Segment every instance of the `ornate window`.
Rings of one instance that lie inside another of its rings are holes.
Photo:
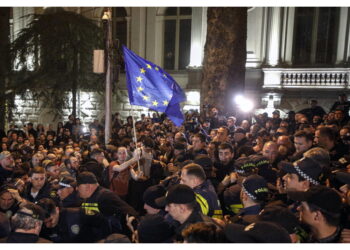
[[[330,65],[334,63],[336,59],[337,40],[339,21],[339,13],[340,8],[311,8],[297,7],[295,14],[294,43],[293,50],[293,64],[302,66],[311,65]]]
[[[164,52],[163,56],[164,64],[164,68],[168,70],[184,70],[189,65],[190,61],[191,35],[191,23],[192,9],[189,7],[170,7],[166,9],[164,20]]]

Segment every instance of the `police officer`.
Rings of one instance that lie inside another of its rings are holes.
[[[188,186],[193,189],[196,195],[196,199],[200,207],[203,214],[210,216],[214,218],[222,219],[222,211],[219,200],[216,193],[214,188],[210,182],[210,181],[206,180],[206,176],[203,168],[199,165],[194,163],[190,163],[183,168],[181,174],[181,179],[180,183]]]
[[[42,229],[40,233],[40,236],[55,243],[68,243],[81,242],[80,238],[80,228],[82,227],[82,223],[81,216],[79,208],[59,208],[52,199],[44,198],[38,201],[38,205],[44,209],[45,213],[45,217]]]
[[[81,207],[85,216],[84,217],[84,224],[89,225],[86,227],[87,231],[82,234],[86,235],[86,241],[93,242],[100,240],[112,233],[119,233],[123,231],[122,225],[126,215],[138,216],[137,212],[116,194],[109,190],[100,186],[94,174],[90,172],[84,171],[77,176],[77,189],[79,197],[83,199]]]

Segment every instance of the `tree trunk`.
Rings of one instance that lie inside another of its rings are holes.
[[[0,64],[0,129],[4,129],[5,125],[6,117],[6,106],[7,100],[5,92],[7,86],[7,82],[9,78],[9,74],[11,69],[10,50],[9,51],[10,41],[10,27],[9,23],[10,13],[11,7],[1,7],[0,10],[0,59],[1,57]]]
[[[209,7],[207,14],[208,21],[207,28],[207,36],[204,50],[203,75],[201,86],[201,94],[202,112],[204,112],[203,107],[216,107],[224,114],[231,114],[235,113],[234,105],[232,101],[234,95],[241,93],[243,94],[245,81],[246,48],[247,30],[247,8],[243,8]]]

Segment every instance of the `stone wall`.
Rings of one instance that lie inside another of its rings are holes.
[[[43,101],[33,99],[33,98],[28,91],[24,100],[17,96],[15,101],[16,107],[13,111],[13,123],[20,127],[27,122],[33,122],[35,127],[37,123],[41,123],[45,126],[47,126],[51,123],[55,126],[60,121],[66,122],[72,111],[71,107],[68,109],[63,110],[63,117],[55,117],[54,112],[46,107]],[[105,114],[105,97],[104,93],[82,91],[78,91],[77,96],[77,117],[79,117],[84,125],[87,125],[95,119],[101,120]],[[126,117],[132,115],[140,119],[142,113],[152,116],[153,111],[150,111],[145,107],[130,105],[125,80],[125,74],[121,74],[120,81],[115,85],[116,90],[112,97],[112,114],[119,112],[121,119],[126,121]],[[192,98],[193,92],[199,92],[198,86],[198,82],[200,79],[198,76],[194,77],[189,81],[187,72],[170,73],[189,97],[187,102],[182,103],[182,107],[199,108],[199,100],[197,101]],[[70,99],[72,94],[67,93]],[[195,73],[200,75],[200,70]]]

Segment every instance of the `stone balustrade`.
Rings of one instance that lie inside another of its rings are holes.
[[[299,88],[303,89],[308,88],[318,88],[341,89],[349,89],[349,84],[350,68],[295,68],[291,69],[281,68],[263,68],[264,76],[264,83],[263,88],[268,89],[272,89],[276,88],[278,89]]]

